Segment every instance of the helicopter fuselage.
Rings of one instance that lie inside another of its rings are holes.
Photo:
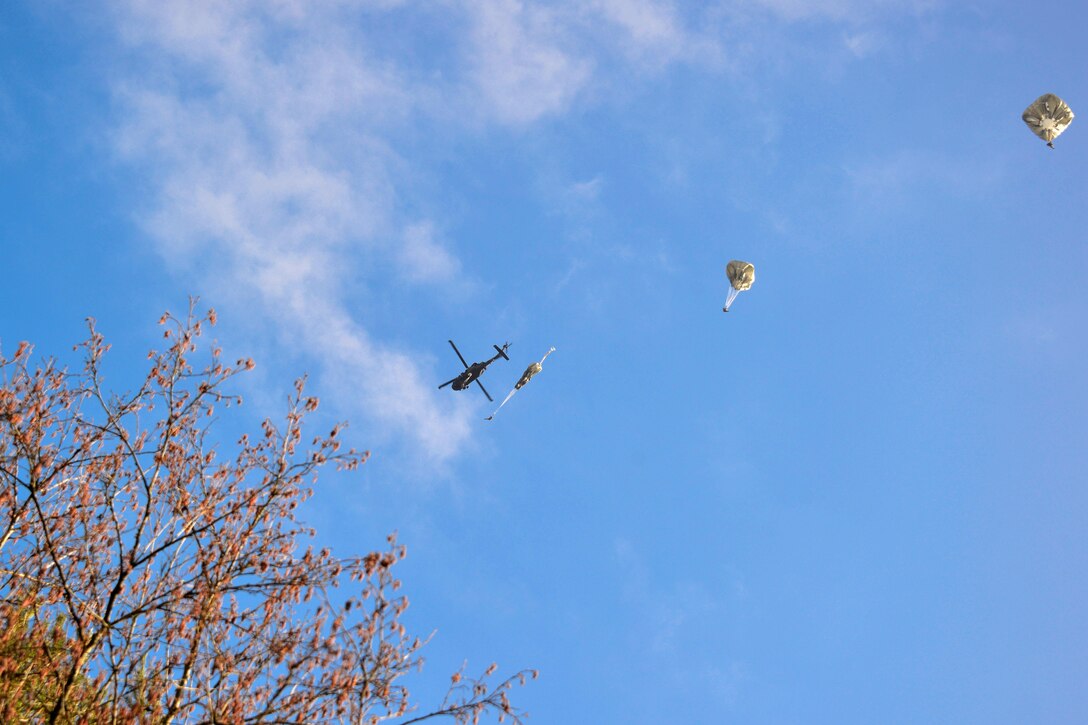
[[[449,340],[451,346],[466,369],[456,377],[445,382],[438,386],[440,390],[448,385],[455,391],[464,390],[473,383],[477,384],[488,399],[492,400],[490,395],[479,380],[489,365],[500,357],[510,360],[506,353],[509,343],[504,344],[501,348],[497,345],[492,345],[496,351],[495,356],[485,361],[468,364],[458,350],[453,341]]]
[[[477,362],[468,367],[461,375],[454,379],[451,385],[452,389],[457,391],[465,389],[478,379],[486,369],[490,361],[487,363],[481,363]]]

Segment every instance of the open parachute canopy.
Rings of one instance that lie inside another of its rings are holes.
[[[544,355],[539,362],[533,362],[527,368],[513,388],[492,414],[484,420],[491,421],[503,406],[512,398],[514,394],[528,383],[534,376],[542,371],[542,367],[544,360],[557,348],[551,347]]]
[[[755,273],[754,266],[750,263],[737,260],[731,260],[726,267],[726,273],[729,280],[731,288],[722,311],[728,311],[730,306],[740,292],[750,289],[755,280]]]
[[[1032,132],[1054,149],[1053,140],[1059,136],[1068,126],[1074,118],[1074,114],[1068,105],[1059,97],[1053,94],[1048,93],[1041,96],[1030,105],[1022,114],[1022,119]]]

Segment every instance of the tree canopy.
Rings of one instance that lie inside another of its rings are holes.
[[[536,674],[524,671],[493,685],[494,664],[477,679],[455,673],[445,702],[420,714],[401,678],[421,663],[421,642],[398,621],[409,604],[392,570],[406,552],[391,534],[383,550],[344,559],[311,544],[315,532],[295,517],[322,467],[356,470],[369,455],[342,444],[342,424],[314,437],[303,434],[305,417],[319,406],[301,378],[294,385],[283,422],[263,421],[258,432],[228,444],[215,435],[222,415],[243,402],[226,384],[255,365],[247,358],[228,365],[217,347],[198,348],[202,333],[216,321],[214,310],[200,317],[191,304],[187,316],[161,318],[165,349],[148,353],[149,371],[134,392],[107,392],[101,370],[108,347],[91,319],[80,371],[70,372],[51,359],[33,365],[30,345],[22,342],[9,358],[0,353],[0,716],[6,722],[303,722],[408,723],[443,716],[470,723],[489,711],[518,723],[523,715],[507,699],[512,685]]]

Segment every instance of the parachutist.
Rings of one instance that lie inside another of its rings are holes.
[[[754,266],[750,263],[732,259],[726,266],[726,272],[730,287],[722,312],[728,312],[730,306],[740,292],[749,290],[754,282],[755,275]]]
[[[551,347],[539,361],[530,364],[516,384],[499,406],[486,420],[492,420],[495,414],[509,401],[512,396],[532,379],[532,377],[541,372],[543,363],[547,356],[554,352],[555,348]]]

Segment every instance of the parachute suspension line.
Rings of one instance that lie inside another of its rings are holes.
[[[750,263],[733,259],[726,266],[726,275],[730,284],[728,295],[723,311],[728,312],[730,306],[740,292],[750,289],[755,279],[755,267]]]
[[[544,361],[556,349],[553,345],[544,355],[539,362],[531,364],[525,371],[522,377],[494,412],[484,420],[490,421],[513,396],[520,388],[525,386],[535,375],[542,371],[542,365]]]
[[[513,388],[506,397],[498,407],[486,420],[492,420],[499,411],[513,396],[517,392],[517,388]]]

